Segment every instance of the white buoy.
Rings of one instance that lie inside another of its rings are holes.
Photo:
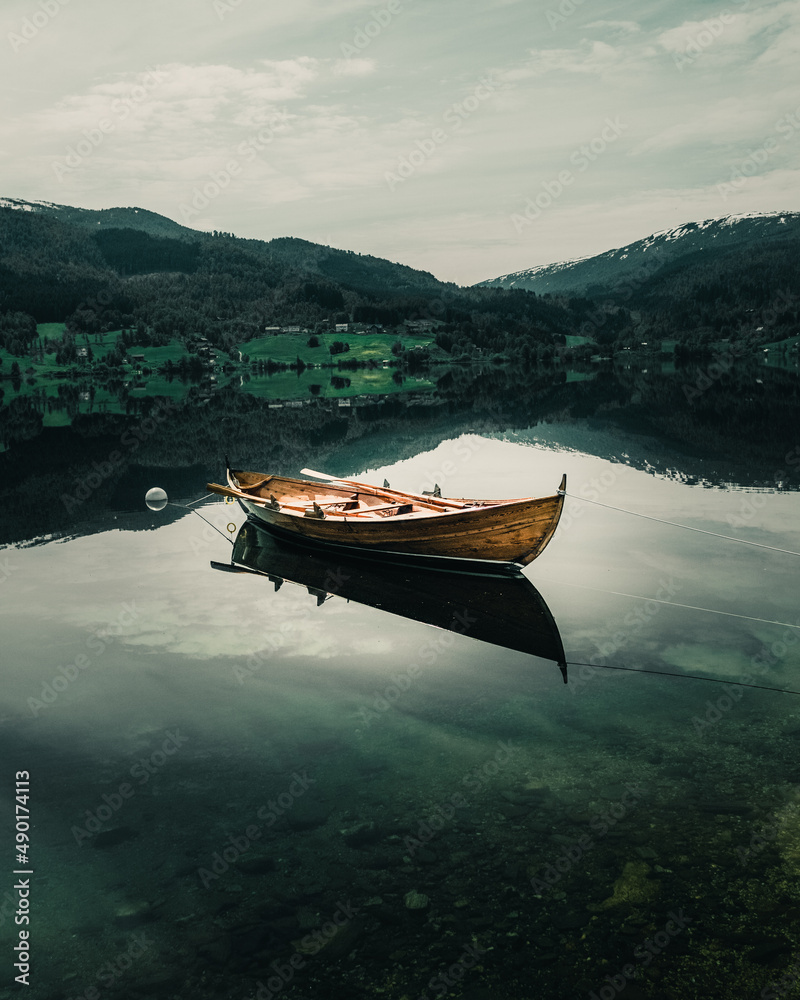
[[[145,500],[146,504],[150,510],[158,512],[164,509],[168,502],[168,497],[166,491],[159,487],[153,487],[146,493]]]

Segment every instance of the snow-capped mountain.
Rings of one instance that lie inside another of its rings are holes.
[[[800,241],[800,213],[734,215],[695,222],[659,232],[625,246],[594,256],[530,268],[480,282],[481,286],[523,289],[542,294],[546,293],[594,296],[617,290],[622,286],[636,286],[657,275],[666,267],[689,262],[692,255],[699,254],[701,259],[731,251],[739,251],[754,243],[762,247],[768,243],[789,239]]]

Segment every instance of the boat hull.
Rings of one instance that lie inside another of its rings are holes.
[[[210,484],[208,488],[236,498],[246,512],[275,533],[302,543],[318,545],[368,556],[455,560],[468,564],[479,563],[484,571],[508,572],[508,565],[525,566],[541,554],[555,531],[563,507],[565,483],[554,496],[503,501],[433,500],[415,500],[416,495],[365,487],[357,493],[370,489],[371,502],[382,497],[408,498],[414,512],[389,516],[348,516],[347,510],[339,510],[324,517],[308,516],[298,507],[288,510],[285,503],[270,504],[270,496],[284,499],[289,488],[310,502],[325,499],[330,506],[331,499],[345,501],[354,494],[353,487],[323,486],[311,482],[267,476],[259,478],[255,473],[229,472],[227,489]],[[249,481],[257,482],[258,486],[246,486]]]

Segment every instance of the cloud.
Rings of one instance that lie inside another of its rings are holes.
[[[573,73],[584,75],[601,75],[609,69],[619,64],[621,56],[620,50],[602,41],[596,40],[592,41],[584,40],[578,49],[545,49],[532,52],[532,58],[529,64],[529,70],[532,76],[541,76],[553,72]]]
[[[752,10],[742,9],[726,9],[701,21],[690,20],[659,33],[654,41],[659,47],[674,57],[689,56],[695,59],[703,56],[707,63],[724,64],[740,63],[750,71],[765,65],[792,68],[796,66],[800,48],[800,13],[795,3],[780,3]],[[733,0],[739,8],[743,7],[743,0]]]
[[[748,99],[727,97],[699,106],[693,117],[684,118],[678,122],[658,130],[630,150],[632,156],[655,152],[659,153],[694,146],[707,148],[740,143],[743,136],[764,136],[773,131],[773,114],[765,104],[762,95],[753,95]],[[774,96],[768,95],[769,104],[774,103]]]
[[[365,76],[370,75],[376,71],[377,65],[374,59],[362,58],[347,59],[337,60],[333,65],[332,69],[334,76]]]
[[[220,64],[194,66],[175,64],[155,67],[138,73],[124,74],[92,86],[85,93],[66,96],[53,106],[30,116],[30,124],[35,132],[63,139],[78,138],[84,129],[95,129],[103,118],[114,124],[116,131],[146,131],[151,139],[175,142],[188,135],[197,139],[207,127],[228,131],[233,127],[256,127],[275,120],[276,116],[288,117],[282,106],[304,97],[308,89],[321,75],[321,67],[315,59],[302,58],[275,62],[262,61],[256,68],[242,69]]]
[[[585,26],[586,29],[594,29],[607,30],[608,32],[618,36],[626,36],[636,34],[642,30],[638,22],[622,20],[598,20]]]

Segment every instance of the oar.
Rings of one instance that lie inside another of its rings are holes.
[[[340,483],[349,486],[354,486],[373,495],[391,494],[415,499],[418,503],[428,505],[436,509],[459,507],[470,507],[474,505],[464,501],[449,499],[442,499],[422,494],[401,491],[388,488],[380,488],[361,483],[357,481],[335,477],[305,468],[300,470],[302,474],[312,476],[330,482]]]
[[[244,495],[230,488],[216,484],[210,483],[206,485],[211,491],[220,495],[237,499],[245,499],[262,506],[269,506],[269,502],[264,497]],[[365,510],[341,510],[342,515],[349,517],[354,516],[371,515],[378,511],[391,509],[392,503],[384,506],[372,507]],[[288,510],[303,513],[312,505],[293,504],[286,501],[278,501],[281,510]],[[323,509],[336,506],[343,501],[332,501],[318,505]]]

